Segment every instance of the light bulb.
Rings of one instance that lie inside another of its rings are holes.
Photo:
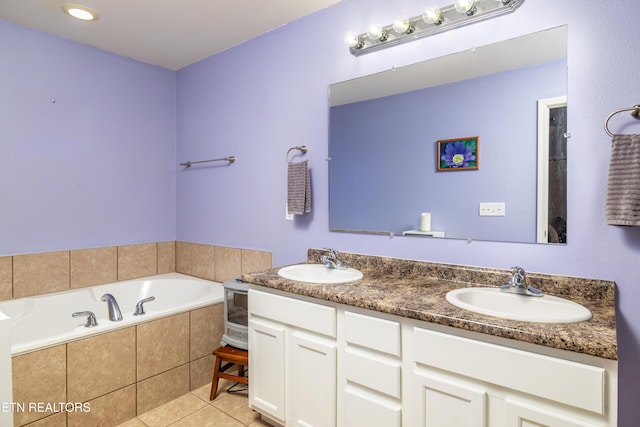
[[[431,23],[436,25],[440,25],[445,20],[439,8],[435,8],[431,7],[433,8],[428,8],[423,12],[422,16],[423,20],[427,23]]]
[[[393,27],[394,31],[400,34],[410,34],[415,31],[415,27],[413,26],[408,18],[404,16],[400,16],[394,20]]]
[[[87,7],[82,5],[67,3],[62,6],[63,11],[73,17],[83,20],[88,21],[97,20],[99,17],[98,13]]]
[[[387,35],[383,30],[380,24],[374,23],[369,26],[367,33],[368,37],[373,40],[377,40],[382,42],[387,40],[388,36]]]
[[[464,13],[469,16],[474,15],[477,10],[477,9],[474,3],[474,0],[456,0],[454,5],[457,12]]]
[[[355,49],[361,49],[364,45],[362,39],[358,34],[353,31],[350,31],[345,34],[344,40],[346,44]]]

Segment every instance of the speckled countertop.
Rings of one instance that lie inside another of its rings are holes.
[[[617,360],[617,348],[615,314],[615,283],[610,281],[527,273],[526,283],[549,294],[572,300],[588,308],[594,316],[589,321],[562,324],[537,323],[507,320],[479,314],[457,308],[446,301],[445,294],[452,289],[474,286],[498,286],[506,283],[511,272],[503,270],[425,262],[345,253],[341,253],[341,259],[351,267],[361,270],[364,275],[363,280],[342,284],[324,284],[304,283],[285,279],[277,275],[279,268],[243,275],[243,280],[249,283],[328,301],[501,337],[609,359]],[[308,262],[317,262],[324,251],[309,249]]]

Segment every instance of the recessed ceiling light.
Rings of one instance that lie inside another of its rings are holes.
[[[73,17],[83,20],[88,21],[97,20],[99,17],[98,13],[91,9],[83,5],[67,3],[62,6],[63,11]]]

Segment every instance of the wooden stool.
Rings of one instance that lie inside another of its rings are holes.
[[[215,363],[210,396],[210,400],[212,400],[216,397],[219,379],[222,378],[246,384],[248,384],[248,377],[244,376],[245,372],[245,367],[248,366],[248,353],[247,351],[227,346],[216,348],[212,353],[216,358]],[[225,370],[234,364],[238,364],[238,375],[233,375],[224,373]],[[223,367],[221,366],[223,361],[229,363]]]

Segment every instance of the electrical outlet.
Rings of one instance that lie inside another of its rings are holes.
[[[288,209],[288,205],[289,204],[285,203],[285,220],[292,221],[294,220],[294,214],[290,213],[289,213]]]
[[[505,202],[480,202],[479,207],[479,216],[505,216]]]

